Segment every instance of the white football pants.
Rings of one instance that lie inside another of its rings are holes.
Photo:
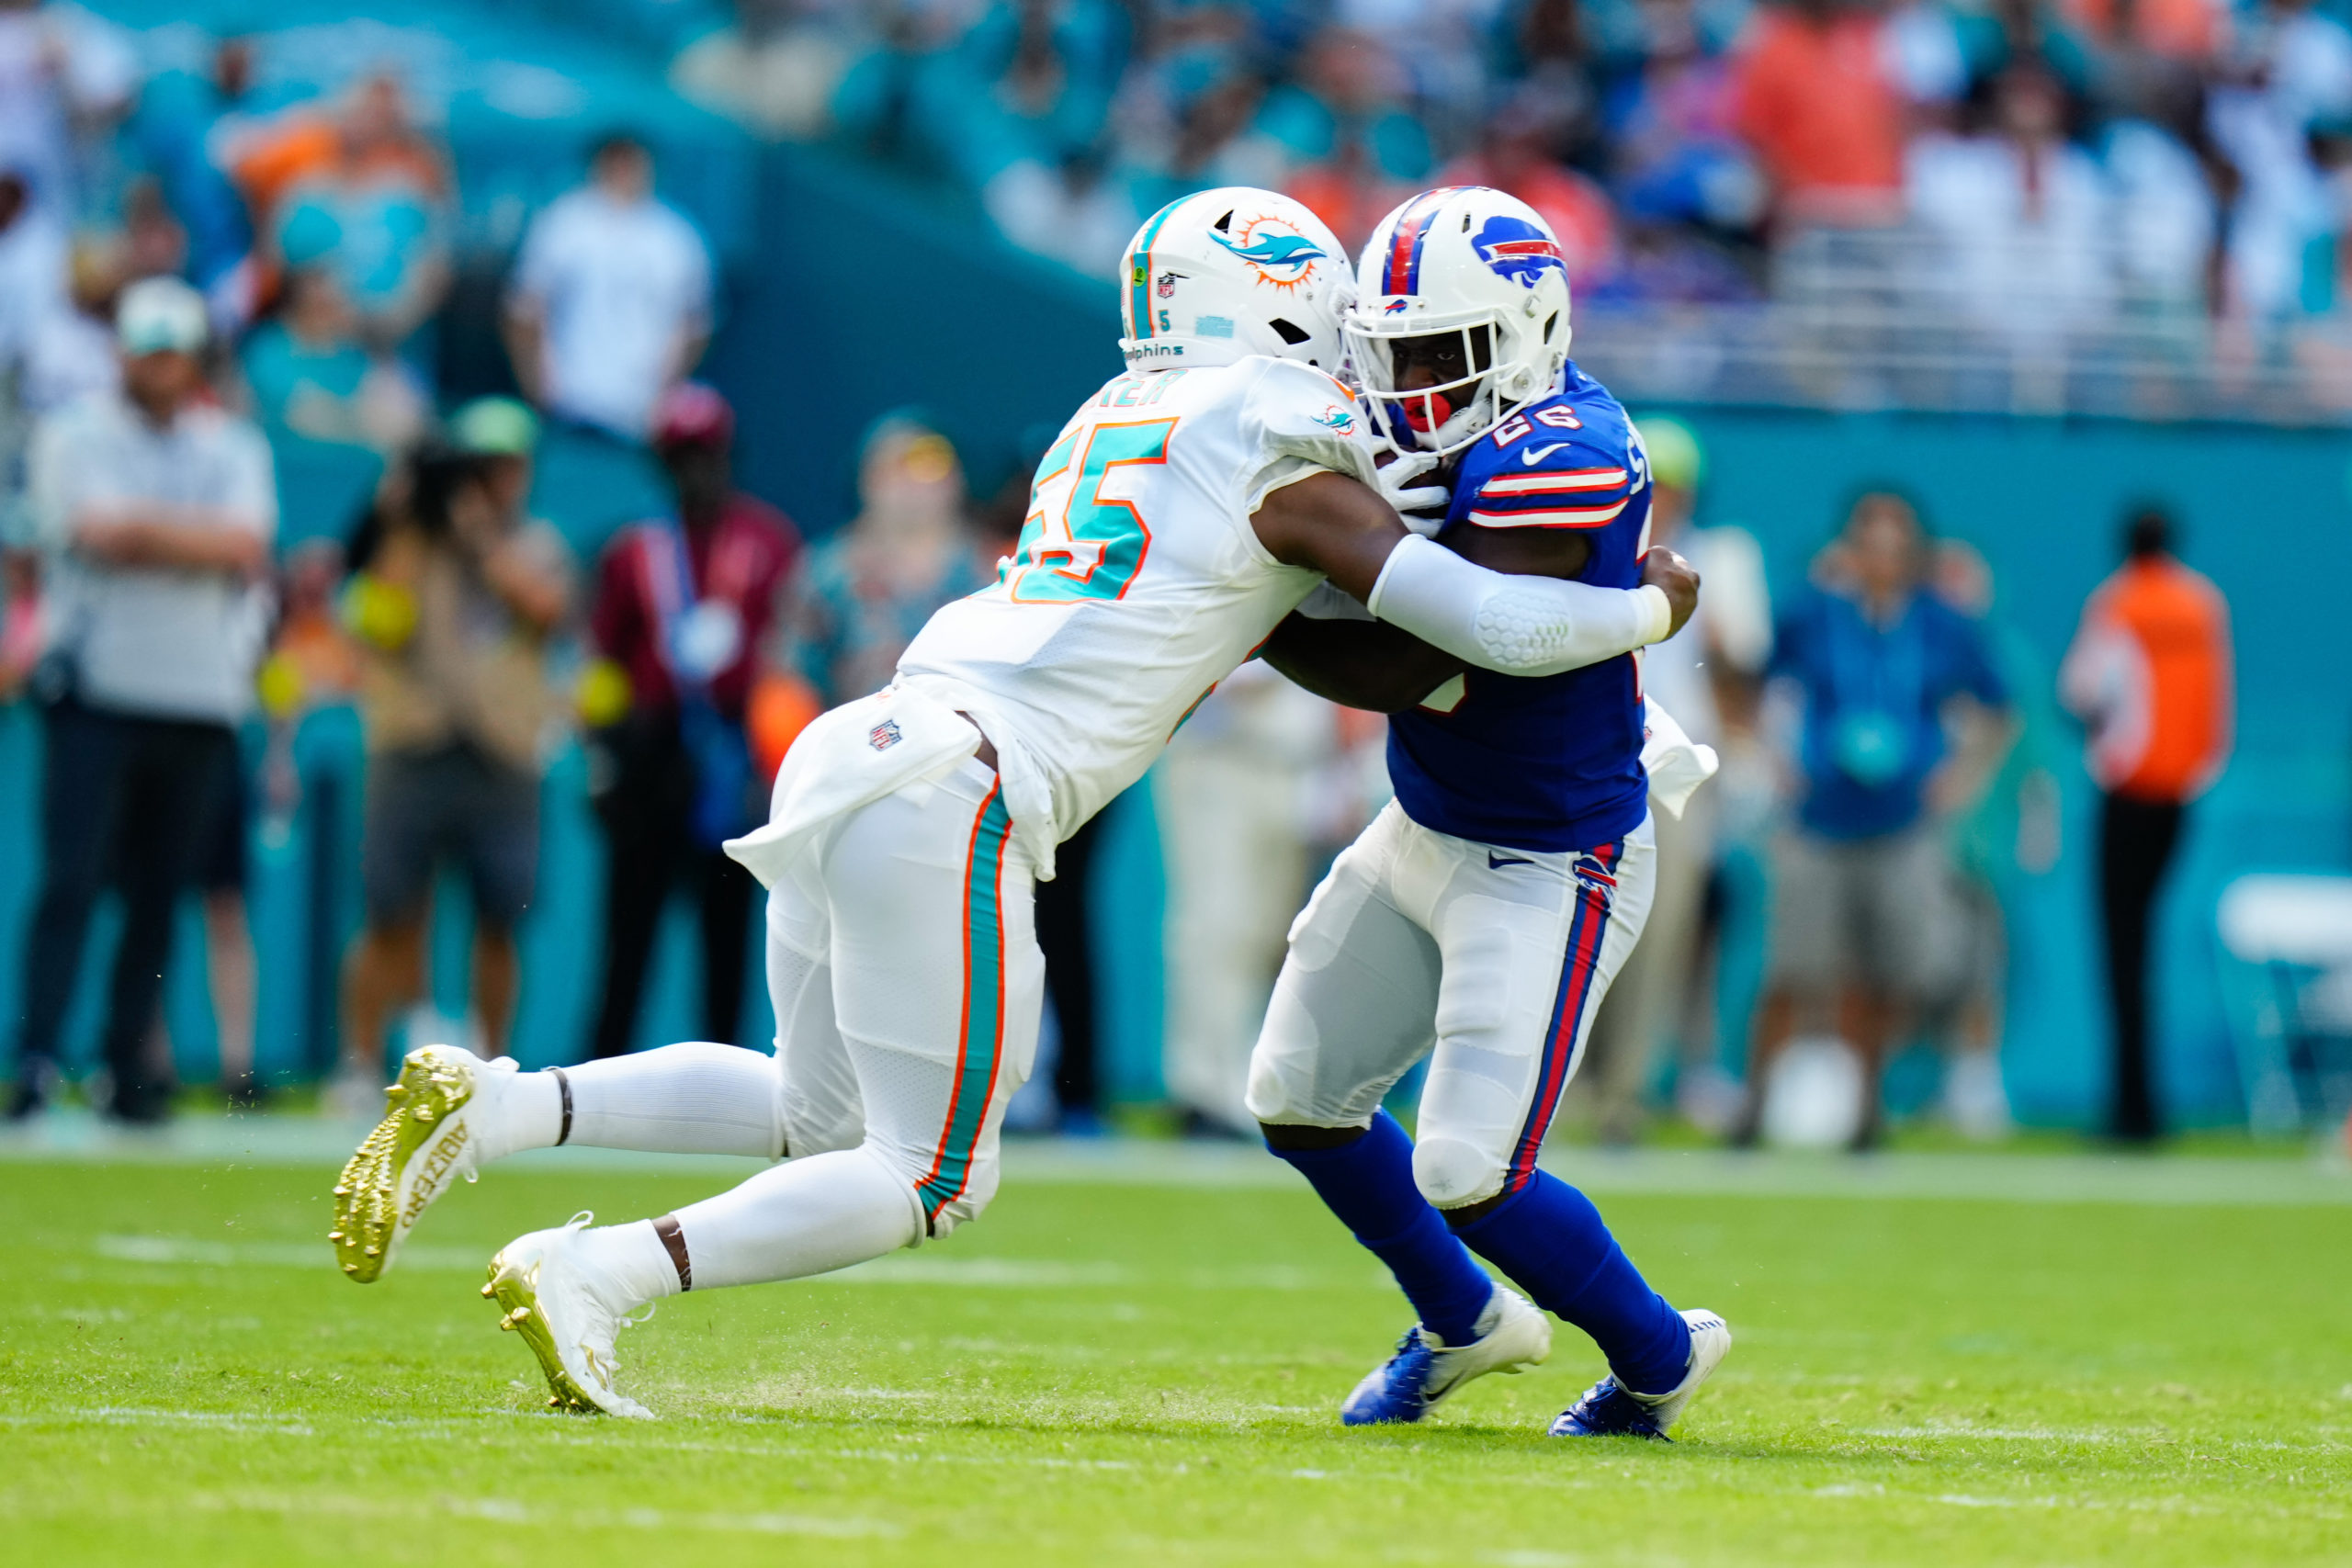
[[[514,1107],[487,1140],[500,1151],[560,1142],[626,1148],[787,1156],[734,1189],[675,1212],[696,1288],[797,1278],[848,1266],[946,1232],[981,1213],[996,1190],[1002,1111],[1034,1063],[1045,972],[1033,925],[1034,869],[1014,842],[995,773],[969,760],[943,780],[911,784],[833,823],[768,900],[766,971],[778,1025],[775,1057],[706,1043],[686,1043],[508,1081],[500,1102]],[[682,1284],[648,1222],[595,1232],[643,1300]]]
[[[984,1210],[999,1185],[999,1134],[1004,1109],[1033,1066],[1044,987],[1044,961],[1034,933],[1034,869],[1014,842],[995,773],[974,760],[939,782],[910,785],[842,819],[799,872],[772,891],[767,914],[767,972],[776,1026],[785,1152],[793,1158],[861,1146],[899,1174],[917,1202],[925,1234],[942,1235]]]
[[[1650,909],[1656,851],[1648,819],[1622,840],[1580,852],[1545,854],[1479,844],[1421,828],[1393,801],[1340,858],[1293,926],[1287,955],[1250,1065],[1249,1109],[1262,1123],[1366,1127],[1392,1086],[1424,1055],[1432,1057],[1416,1125],[1415,1179],[1437,1208],[1461,1208],[1525,1184],[1564,1089],[1575,1072],[1600,998],[1635,944]]]

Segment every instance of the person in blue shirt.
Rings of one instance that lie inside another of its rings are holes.
[[[1951,918],[1951,869],[1935,821],[1960,804],[1966,771],[1947,741],[1948,729],[1967,720],[1966,707],[2005,714],[2010,701],[1979,625],[1925,589],[1929,544],[1915,506],[1895,491],[1879,489],[1860,496],[1811,585],[1780,619],[1769,674],[1793,684],[1804,703],[1797,760],[1802,786],[1795,820],[1772,849],[1774,894],[1766,991],[1756,1014],[1746,1103],[1732,1139],[1744,1146],[1757,1140],[1771,1066],[1801,1023],[1836,1005],[1835,1028],[1863,1059],[1863,1099],[1853,1147],[1868,1150],[1883,1139],[1880,1078],[1884,1058],[1957,943],[1945,940]]]

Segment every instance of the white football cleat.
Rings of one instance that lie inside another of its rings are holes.
[[[500,1327],[521,1335],[538,1360],[551,1390],[549,1407],[652,1420],[651,1411],[614,1389],[616,1339],[619,1329],[642,1321],[628,1315],[639,1303],[619,1299],[614,1285],[582,1259],[574,1237],[594,1217],[584,1211],[561,1227],[529,1233],[511,1242],[493,1258],[482,1295],[495,1299],[503,1310]]]
[[[1467,1382],[1491,1371],[1517,1372],[1544,1361],[1552,1346],[1549,1320],[1518,1293],[1498,1284],[1477,1323],[1479,1337],[1459,1347],[1450,1347],[1419,1324],[1406,1333],[1390,1359],[1363,1378],[1341,1406],[1344,1426],[1417,1422]]]
[[[480,1120],[515,1068],[510,1058],[486,1062],[454,1045],[426,1045],[408,1053],[397,1080],[384,1091],[388,1107],[382,1119],[347,1162],[334,1190],[335,1228],[330,1233],[343,1272],[356,1282],[372,1282],[390,1267],[402,1242],[428,1206],[458,1179],[476,1179]]]
[[[1553,1422],[1548,1434],[1556,1437],[1632,1436],[1665,1440],[1703,1382],[1722,1362],[1732,1345],[1731,1332],[1720,1315],[1704,1309],[1690,1309],[1680,1314],[1692,1333],[1690,1357],[1684,1377],[1672,1391],[1655,1395],[1636,1393],[1623,1387],[1612,1375],[1604,1378]]]

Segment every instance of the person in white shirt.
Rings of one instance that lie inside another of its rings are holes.
[[[698,362],[709,333],[711,265],[703,241],[688,220],[652,195],[653,165],[648,149],[632,138],[620,134],[600,141],[592,157],[590,183],[560,198],[537,217],[526,237],[508,296],[506,342],[518,378],[532,399],[556,416],[635,441],[644,438],[654,402]]]
[[[124,375],[120,392],[88,397],[41,421],[28,463],[34,523],[55,584],[40,688],[48,701],[42,832],[46,866],[24,953],[24,1008],[12,1117],[37,1112],[51,1096],[58,1040],[96,901],[112,879],[124,893],[125,922],[114,964],[104,1038],[114,1115],[130,1122],[156,1122],[168,1112],[163,1077],[144,1058],[170,946],[175,907],[236,761],[233,727],[247,712],[266,623],[263,590],[277,514],[271,456],[257,429],[207,401],[198,357],[208,336],[203,299],[177,279],[149,278],[126,289],[116,317]]]

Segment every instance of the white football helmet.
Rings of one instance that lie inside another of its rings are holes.
[[[1299,201],[1275,193],[1249,187],[1223,187],[1179,198],[1148,219],[1131,241],[1122,262],[1122,351],[1132,369],[1223,365],[1258,355],[1299,360],[1336,375],[1345,357],[1340,321],[1355,289],[1344,248],[1325,224]]]
[[[1570,341],[1570,292],[1556,235],[1532,208],[1507,194],[1484,186],[1436,188],[1413,197],[1382,220],[1367,243],[1360,266],[1357,299],[1345,316],[1346,341],[1376,428],[1398,451],[1446,455],[1464,448],[1500,420],[1559,388]],[[1394,350],[1398,342],[1450,332],[1462,333],[1458,376],[1429,387],[1403,391]]]

